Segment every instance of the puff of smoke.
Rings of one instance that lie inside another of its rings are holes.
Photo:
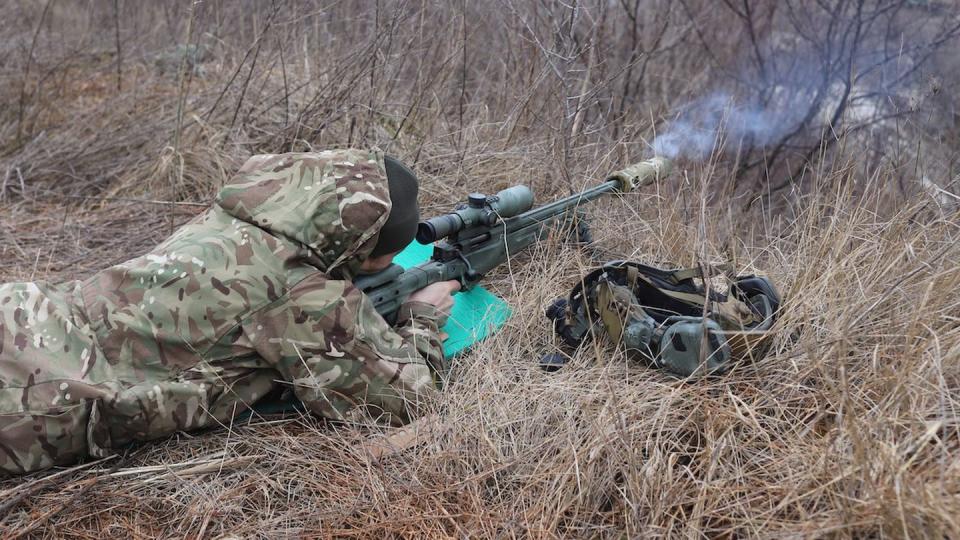
[[[799,115],[800,108],[792,106],[782,106],[767,108],[755,103],[738,103],[732,94],[718,90],[683,107],[675,119],[668,123],[665,131],[657,135],[651,146],[655,155],[671,158],[684,157],[692,159],[702,159],[717,151],[724,151],[746,145],[757,147],[766,146],[781,139],[793,129],[800,120]]]

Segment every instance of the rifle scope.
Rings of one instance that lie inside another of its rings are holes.
[[[534,195],[528,186],[519,185],[505,189],[492,196],[476,192],[468,195],[467,202],[459,204],[452,213],[428,219],[420,223],[417,230],[416,239],[420,244],[430,244],[466,229],[477,226],[492,226],[502,218],[510,218],[531,209],[534,202]]]

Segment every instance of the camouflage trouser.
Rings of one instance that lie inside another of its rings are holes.
[[[0,471],[13,474],[21,474],[43,469],[56,465],[68,465],[88,455],[87,429],[91,408],[86,402],[68,408],[52,409],[46,413],[20,414],[0,414]]]
[[[98,364],[100,360],[92,331],[72,309],[79,296],[79,286],[75,283],[55,286],[39,283],[13,283],[0,286],[0,471],[21,474],[60,464],[67,464],[88,455],[88,426],[94,401],[107,395],[106,388],[92,384],[91,376],[101,370]]]
[[[56,286],[31,283],[0,284],[0,473],[23,474],[58,465],[69,465],[85,457],[103,457],[132,442],[156,439],[176,432],[211,426],[227,420],[270,391],[279,374],[269,369],[258,369],[257,362],[233,360],[230,366],[198,365],[174,374],[107,360],[84,314],[78,310],[80,289],[76,283]]]
[[[229,424],[230,420],[272,390],[277,374],[270,370],[218,370],[218,381],[212,383],[209,379],[154,381],[128,386],[116,391],[92,385],[87,381],[57,379],[55,389],[44,383],[22,389],[0,388],[0,397],[11,395],[11,390],[19,393],[44,395],[49,390],[69,396],[69,403],[43,407],[35,401],[22,412],[0,411],[0,473],[24,474],[57,465],[70,465],[85,457],[105,457],[132,443],[152,440],[168,436],[172,433]],[[71,392],[87,397],[77,400]]]

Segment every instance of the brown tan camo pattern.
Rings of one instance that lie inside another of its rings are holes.
[[[172,433],[226,423],[280,384],[289,385],[310,410],[327,418],[342,419],[365,413],[399,425],[416,413],[417,401],[430,396],[444,367],[438,328],[444,321],[431,305],[407,304],[395,328],[389,327],[349,279],[372,249],[390,207],[382,154],[376,151],[344,150],[327,152],[256,156],[249,160],[219,194],[215,205],[147,254],[102,271],[87,280],[62,284],[14,283],[0,285],[0,471],[23,473],[73,462],[84,456],[104,456],[131,442],[155,439]]]

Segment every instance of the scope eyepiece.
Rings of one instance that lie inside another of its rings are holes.
[[[419,223],[416,235],[416,240],[422,244],[430,244],[435,242],[440,239],[456,233],[463,229],[463,220],[456,212],[428,219]]]

